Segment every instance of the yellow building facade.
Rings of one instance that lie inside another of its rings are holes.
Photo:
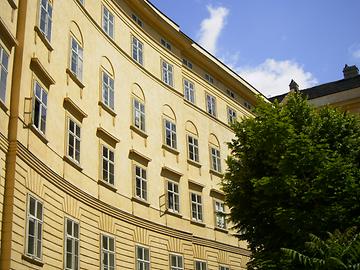
[[[181,32],[179,27],[147,1],[141,0],[30,0],[0,0],[0,64],[1,70],[0,87],[0,190],[1,246],[0,269],[180,269],[212,270],[245,269],[249,254],[245,243],[237,240],[223,214],[227,212],[220,186],[221,178],[226,169],[225,159],[229,152],[226,144],[234,135],[229,123],[243,117],[251,117],[251,107],[255,105],[258,91]]]

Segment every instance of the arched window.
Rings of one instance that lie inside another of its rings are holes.
[[[222,170],[221,165],[221,161],[220,146],[219,141],[216,136],[217,135],[211,134],[210,135],[209,140],[209,144],[210,164],[210,169],[215,172],[221,173]]]

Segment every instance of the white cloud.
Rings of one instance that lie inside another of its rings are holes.
[[[217,50],[217,42],[221,32],[226,22],[226,18],[230,11],[226,8],[221,6],[219,7],[214,7],[210,5],[207,8],[210,16],[202,21],[200,30],[198,35],[199,37],[199,44],[206,49],[211,53],[215,55]]]
[[[289,84],[292,78],[296,81],[300,89],[304,89],[313,86],[318,83],[317,79],[310,72],[306,72],[303,67],[295,61],[291,60],[278,61],[274,59],[269,58],[259,65],[254,67],[235,67],[234,70],[247,81],[251,84],[267,97],[275,96],[289,91]]]
[[[353,57],[359,59],[360,59],[360,49],[356,50],[352,53],[352,55]]]

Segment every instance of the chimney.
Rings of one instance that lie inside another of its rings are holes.
[[[299,92],[299,85],[293,80],[292,79],[289,85],[290,91],[290,92],[292,91]]]
[[[356,65],[350,66],[349,66],[346,64],[343,70],[344,78],[345,79],[347,79],[358,76],[359,74],[359,70]]]

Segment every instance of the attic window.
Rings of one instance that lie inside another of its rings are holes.
[[[205,74],[205,78],[209,83],[214,84],[214,80],[213,77],[208,74]]]
[[[236,97],[236,94],[232,91],[228,89],[226,91],[227,95],[233,99],[237,98]]]
[[[132,19],[141,27],[143,27],[143,23],[141,19],[140,21],[140,18],[134,14],[132,14]]]
[[[193,68],[193,64],[189,61],[187,59],[183,58],[183,64],[189,68],[192,69]]]
[[[252,106],[249,102],[245,101],[244,100],[244,105],[247,109],[251,110],[252,108]]]
[[[161,40],[161,45],[170,51],[172,50],[172,46],[171,45],[168,41],[163,38],[161,38],[160,42]]]

